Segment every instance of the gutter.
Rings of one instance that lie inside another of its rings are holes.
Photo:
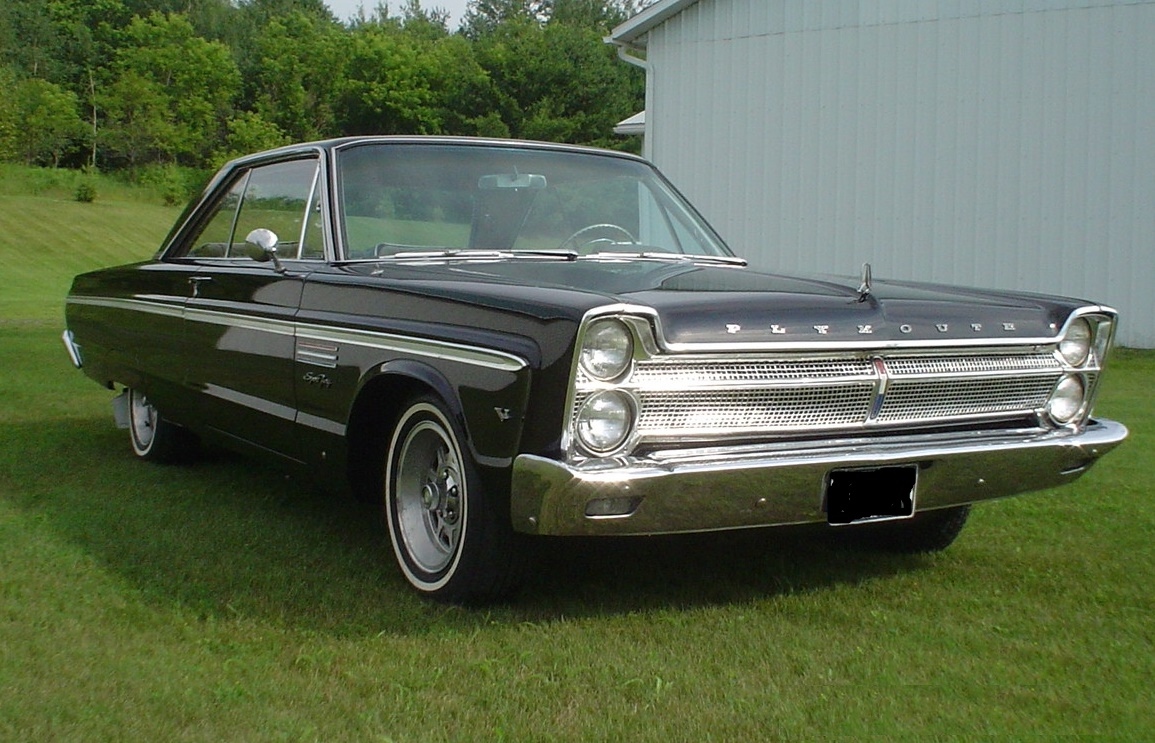
[[[637,55],[643,48],[624,41],[620,41],[612,36],[607,36],[602,39],[605,43],[614,45],[617,50],[617,56],[622,60],[634,66],[641,68],[649,75],[652,71],[651,66],[645,58]]]

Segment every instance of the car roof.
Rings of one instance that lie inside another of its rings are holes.
[[[436,135],[361,135],[298,143],[245,155],[228,162],[220,171],[225,171],[256,162],[296,155],[312,154],[321,151],[334,151],[367,144],[387,144],[410,145],[418,144],[513,148],[588,154],[593,155],[617,157],[642,162],[646,162],[643,158],[629,153],[588,146],[528,140]]]

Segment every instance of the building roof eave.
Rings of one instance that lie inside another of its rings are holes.
[[[645,43],[643,38],[649,31],[699,0],[659,0],[612,30],[608,39],[609,43],[620,44],[627,44],[639,47],[644,47]]]

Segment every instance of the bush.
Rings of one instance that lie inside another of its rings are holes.
[[[97,196],[97,189],[95,183],[92,178],[86,177],[80,181],[75,190],[74,195],[76,201],[83,203],[91,203],[95,201]]]
[[[172,164],[165,165],[147,165],[131,174],[131,180],[154,191],[166,206],[176,206],[185,204],[196,192],[198,187],[204,180],[204,175],[201,171]]]

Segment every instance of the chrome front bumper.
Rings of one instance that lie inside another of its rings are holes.
[[[922,511],[976,502],[1060,485],[1073,481],[1127,436],[1126,426],[1110,420],[1092,420],[1082,430],[971,432],[912,436],[881,439],[855,439],[772,446],[723,447],[657,452],[644,457],[595,460],[574,465],[532,455],[518,455],[513,469],[511,513],[514,528],[521,532],[546,535],[629,535],[674,533],[776,525],[824,522],[823,492],[827,474],[833,469],[917,464],[916,509]],[[621,508],[629,511],[621,515],[587,515]]]

